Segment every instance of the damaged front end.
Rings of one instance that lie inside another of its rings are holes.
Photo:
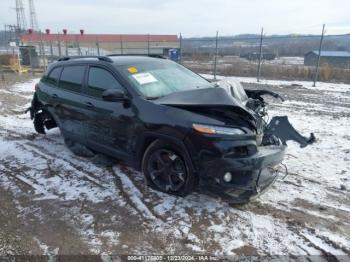
[[[193,119],[195,120],[197,115],[208,119],[208,125],[201,123],[204,130],[211,128],[215,129],[215,123],[227,129],[242,129],[244,134],[230,135],[218,132],[204,133],[193,129],[184,140],[193,153],[193,161],[198,170],[200,186],[204,191],[218,195],[232,204],[245,203],[259,195],[271,186],[277,178],[285,154],[287,141],[292,140],[304,147],[315,142],[315,137],[312,133],[309,138],[304,137],[295,130],[286,116],[274,117],[268,124],[265,120],[267,116],[266,103],[263,96],[268,95],[284,100],[278,94],[265,90],[244,90],[240,83],[223,80],[217,84],[215,88],[198,89],[189,91],[176,93],[159,99],[154,102],[161,104],[182,109],[195,114]]]
[[[268,124],[265,120],[267,115],[266,106],[266,102],[262,96],[269,95],[282,100],[285,100],[277,94],[266,90],[244,90],[240,83],[231,80],[223,80],[216,86],[226,89],[227,93],[238,101],[250,111],[255,120],[256,140],[256,144],[243,139],[238,142],[236,138],[226,138],[224,143],[231,146],[224,149],[220,157],[208,159],[202,162],[202,171],[205,175],[205,179],[201,179],[205,189],[220,196],[233,204],[246,203],[250,200],[258,196],[271,186],[277,178],[285,154],[286,146],[286,142],[290,140],[299,143],[300,147],[304,147],[315,142],[315,137],[312,132],[309,138],[302,136],[290,123],[287,116],[274,116]],[[246,153],[242,155],[236,155],[232,153],[239,148],[256,148],[256,150],[246,150]],[[222,149],[222,144],[217,147]]]
[[[287,141],[296,141],[302,148],[315,142],[315,137],[312,132],[309,137],[302,136],[291,124],[287,116],[274,116],[268,124],[265,119],[268,114],[266,108],[267,104],[262,96],[270,96],[276,99],[280,99],[284,103],[284,98],[277,93],[267,90],[257,90],[243,89],[242,85],[237,81],[233,79],[226,79],[218,83],[218,86],[223,87],[227,92],[238,100],[254,113],[257,122],[263,122],[263,136],[262,145],[276,144],[276,139],[281,141],[284,146]]]

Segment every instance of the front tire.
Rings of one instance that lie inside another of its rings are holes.
[[[147,183],[153,188],[159,191],[179,196],[185,196],[193,192],[196,184],[196,177],[193,169],[191,160],[182,148],[173,143],[162,140],[156,140],[148,147],[144,154],[142,164],[142,170],[145,176]]]

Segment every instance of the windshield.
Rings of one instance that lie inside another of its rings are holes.
[[[200,88],[205,88],[212,87],[212,84],[186,68],[174,62],[167,60],[156,60],[150,62],[124,66],[121,66],[121,72],[136,89],[148,99],[157,98],[176,92]]]

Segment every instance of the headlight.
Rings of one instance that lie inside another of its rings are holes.
[[[241,129],[239,128],[231,128],[216,126],[207,125],[197,124],[193,124],[193,128],[198,132],[206,134],[215,134],[234,135],[242,135],[246,133]]]

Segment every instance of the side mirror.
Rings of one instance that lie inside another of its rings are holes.
[[[127,96],[126,96],[124,91],[119,89],[108,89],[102,93],[102,98],[104,101],[115,102],[119,102],[128,100]]]

